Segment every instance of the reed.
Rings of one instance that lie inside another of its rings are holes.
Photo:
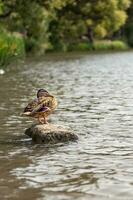
[[[79,42],[81,43],[73,44],[69,45],[67,49],[67,51],[89,51],[93,50],[93,45],[91,43],[87,42]]]
[[[128,46],[125,42],[118,40],[113,41],[109,40],[103,40],[101,41],[95,41],[94,44],[94,49],[99,51],[100,50],[127,50],[128,48]]]
[[[86,41],[85,42],[81,42],[67,45],[65,51],[79,51],[83,52],[81,51],[87,51],[85,52],[89,51],[91,52],[98,51],[107,51],[111,50],[112,51],[118,50],[122,51],[120,50],[125,50],[129,49],[128,45],[124,42],[119,40],[110,41],[112,40],[98,40],[100,41],[95,41],[94,44],[92,44]],[[61,50],[62,52],[62,49]]]
[[[11,63],[12,61],[17,60],[24,57],[25,53],[25,47],[23,37],[22,38],[21,34],[15,33],[10,33],[3,31],[0,34],[0,66],[2,67],[7,65]]]

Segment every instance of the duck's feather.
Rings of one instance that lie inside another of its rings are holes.
[[[50,113],[56,108],[57,104],[56,99],[52,96],[51,95],[47,97],[42,97],[34,100],[28,104],[24,110],[24,113],[23,114],[27,116],[31,116],[34,117],[35,115],[39,115],[39,113],[41,114],[47,112],[45,113]]]

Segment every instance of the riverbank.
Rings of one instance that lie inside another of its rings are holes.
[[[91,52],[100,51],[105,51],[105,50],[109,51],[112,50],[110,51],[121,50],[125,50],[129,49],[129,46],[126,44],[127,43],[121,40],[113,40],[115,41],[107,40],[96,40],[94,43],[94,44],[89,43],[88,41],[71,44],[66,45],[65,47],[60,50],[61,49],[56,49],[56,51],[62,51],[66,52],[75,51],[87,51]],[[50,51],[55,51],[54,47],[53,50]]]
[[[26,45],[24,39],[22,35],[18,33],[11,33],[3,32],[1,33],[0,34],[0,68],[2,68],[10,64],[14,61],[22,59],[24,59],[25,55],[32,55],[36,56],[40,55],[38,50],[33,52],[31,47],[31,51],[26,52]],[[130,49],[129,47],[124,41],[118,40],[110,41],[112,40],[98,40],[100,41],[95,41],[93,45],[87,41],[78,43],[65,45],[64,48],[57,48],[57,49],[54,47],[50,49],[49,48],[44,50],[43,52],[47,53],[45,54],[51,53],[60,52],[58,53],[74,52],[84,52],[91,53],[117,51],[125,51]],[[41,49],[40,52],[42,52]]]

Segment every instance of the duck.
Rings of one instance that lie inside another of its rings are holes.
[[[28,103],[28,104],[24,109],[23,113],[21,114],[24,116],[32,117],[33,118],[37,118],[39,123],[42,124],[48,124],[48,120],[47,119],[49,115],[53,113],[57,106],[57,102],[56,98],[47,91],[48,90],[43,89],[39,89],[37,92],[36,97],[35,99]]]

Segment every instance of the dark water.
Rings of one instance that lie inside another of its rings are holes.
[[[76,198],[78,200],[103,200],[107,199],[116,200],[133,200],[133,99],[133,52],[125,53],[121,53],[94,55],[53,55],[37,60],[30,59],[23,65],[7,68],[5,74],[0,76],[0,179],[0,199],[18,200],[25,200],[34,199],[41,200],[45,199],[52,200],[72,200]],[[79,136],[79,143],[60,144],[53,146],[32,145],[30,140],[23,134],[26,127],[30,126],[32,121],[21,117],[20,114],[28,101],[34,97],[38,88],[45,88],[56,96],[59,103],[57,111],[51,118],[51,123],[59,124],[67,126],[74,130]]]

